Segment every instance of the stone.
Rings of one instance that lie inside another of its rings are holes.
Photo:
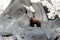
[[[22,16],[24,16],[22,15],[26,13],[26,9],[19,0],[16,1],[16,0],[11,4],[10,3],[10,7],[9,5],[4,12],[3,11],[2,16],[9,15],[9,16],[14,18],[18,18]]]
[[[20,0],[21,2],[22,3],[27,6],[31,6],[30,0]]]
[[[48,29],[43,29],[36,27],[30,27],[26,28],[23,32],[21,36],[25,39],[23,40],[46,40],[53,39],[53,40],[57,37],[56,36],[55,32],[52,31]]]
[[[48,21],[46,14],[41,3],[32,3],[32,5],[36,12],[35,13],[35,17],[39,19],[40,21],[44,21],[44,22]]]
[[[9,36],[11,37],[3,37],[4,40],[18,40],[17,37],[13,36]]]
[[[0,32],[0,34],[2,37],[6,37],[13,36],[13,34],[9,32]]]

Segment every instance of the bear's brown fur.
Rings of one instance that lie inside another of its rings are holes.
[[[41,27],[41,21],[36,18],[31,17],[31,19],[29,16],[30,22],[29,26],[30,25],[32,27],[34,27],[35,23],[37,27]]]

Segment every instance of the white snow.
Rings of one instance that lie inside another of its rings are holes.
[[[0,16],[2,12],[3,14],[3,11],[7,8],[11,1],[12,0],[0,0]]]
[[[42,1],[39,0],[30,0],[32,4],[33,3],[37,3]]]
[[[60,0],[51,0],[52,4],[55,5],[59,5],[60,4]]]
[[[5,10],[11,1],[12,0],[0,0],[0,8],[1,6],[3,10]]]
[[[32,6],[29,7],[23,4],[23,5],[26,9],[32,11],[30,12],[35,12],[35,11]]]

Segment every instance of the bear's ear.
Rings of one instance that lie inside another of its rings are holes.
[[[29,18],[32,19],[33,19],[33,17]]]
[[[30,19],[31,19],[29,16],[27,17]]]
[[[28,19],[32,19],[28,16],[27,14]]]

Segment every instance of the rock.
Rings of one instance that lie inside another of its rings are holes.
[[[32,38],[32,40],[48,40],[48,37],[47,39],[46,34],[37,34],[39,35],[34,35],[30,38]]]
[[[56,37],[56,31],[58,35],[58,32],[60,35],[60,28],[59,30],[55,29],[57,30],[53,30],[55,28],[59,28],[60,27],[60,23],[59,19],[55,20],[50,20],[48,21],[47,17],[43,8],[42,4],[40,3],[32,3],[32,5],[36,12],[35,13],[35,17],[42,21],[43,21],[41,26],[43,26],[41,28],[35,27],[29,27],[29,21],[27,16],[28,14],[29,17],[32,17],[32,12],[28,10],[27,11],[27,15],[26,14],[26,10],[24,6],[23,7],[22,3],[26,5],[26,6],[30,6],[31,4],[30,5],[30,0],[14,0],[16,1],[13,0],[13,1],[4,12],[4,13],[1,15],[5,17],[3,18],[4,17],[0,18],[0,37],[1,35],[0,40],[4,40],[2,39],[7,40],[54,40]],[[11,19],[12,20],[9,19],[11,17],[16,19],[17,20]],[[8,19],[7,19],[5,18],[9,18]],[[50,30],[52,29],[53,31]],[[4,16],[5,15],[7,16]],[[47,22],[46,23],[46,21],[47,21]],[[59,39],[58,38],[58,40],[59,40]]]
[[[13,36],[13,34],[9,32],[0,32],[0,34],[2,37],[6,37]]]
[[[3,39],[0,35],[0,40],[4,40]]]
[[[48,2],[52,4],[52,1],[51,0],[47,0]]]
[[[3,37],[4,40],[18,40],[15,36],[11,36],[9,37]]]
[[[47,29],[53,29],[54,27],[53,22],[54,24],[53,20],[49,20],[51,21],[43,22],[41,23],[41,27]]]
[[[16,35],[17,39],[19,40],[23,40],[21,36],[20,35]]]
[[[27,10],[27,14],[29,17],[33,17],[33,15],[31,11],[29,10]]]
[[[30,26],[29,25],[29,20],[27,16],[28,15],[24,15],[16,21],[18,22],[18,23],[22,28]]]
[[[30,0],[20,0],[21,2],[22,3],[27,6],[31,6]]]
[[[35,15],[35,17],[42,21],[42,16],[39,8],[37,4],[36,6],[35,2],[34,5],[32,2],[32,5],[36,12]],[[39,15],[39,16],[38,17],[38,15]]]
[[[41,21],[47,22],[46,21],[48,20],[45,12],[41,3],[32,3],[32,5],[36,12],[35,15],[36,19],[37,18]]]
[[[60,40],[60,38],[59,36],[57,40]]]
[[[37,3],[37,4],[40,9],[40,11],[42,16],[42,20],[43,22],[47,22],[48,20],[47,16],[43,7],[42,3]]]
[[[26,9],[19,0],[16,1],[16,0],[11,4],[10,3],[10,7],[9,5],[6,10],[2,13],[2,16],[9,15],[9,16],[14,18],[18,18],[22,16],[24,16],[22,15],[26,13]]]
[[[60,36],[60,28],[57,28],[53,29],[56,33],[56,34]]]
[[[0,40],[4,40],[2,39],[7,40],[18,40],[17,37],[15,37],[12,33],[8,32],[0,32]]]
[[[29,28],[31,27],[27,28],[25,28],[27,29],[23,31],[22,35],[21,35],[24,39],[25,40],[29,39],[30,40],[44,40],[55,39],[56,37],[56,36],[55,32],[52,31],[47,29],[43,29],[35,27]]]
[[[53,27],[60,27],[60,19],[56,18],[54,22],[54,25],[57,25]]]

